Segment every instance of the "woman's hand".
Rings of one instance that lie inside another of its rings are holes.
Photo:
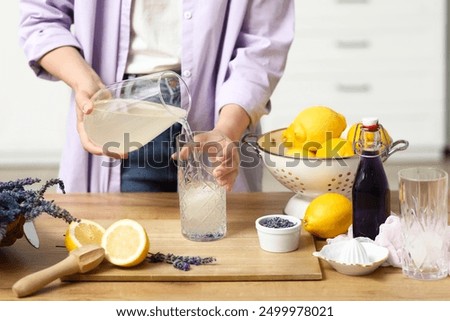
[[[240,161],[239,152],[239,146],[238,142],[232,140],[226,136],[227,135],[222,134],[224,138],[221,143],[222,149],[222,153],[215,159],[220,164],[213,170],[213,174],[219,184],[226,187],[227,191],[231,191],[233,187],[239,172],[239,165]]]
[[[39,63],[47,72],[60,79],[70,86],[74,92],[75,98],[77,121],[77,130],[80,137],[80,142],[85,150],[95,155],[105,155],[116,158],[126,158],[127,154],[121,154],[109,152],[102,147],[97,145],[89,139],[84,127],[84,116],[93,112],[93,105],[91,98],[98,90],[105,87],[102,81],[98,75],[84,59],[75,47],[64,46],[51,51],[41,58]]]
[[[218,121],[214,129],[211,131],[195,136],[195,142],[199,144],[193,148],[207,148],[206,152],[211,160],[217,164],[212,173],[216,180],[221,186],[225,186],[227,191],[231,191],[234,185],[239,172],[240,157],[239,154],[239,142],[242,135],[250,123],[250,118],[244,109],[238,105],[234,104],[229,104],[222,107]],[[173,158],[187,159],[189,151],[188,147],[181,149],[178,156],[177,154],[172,155]]]
[[[91,98],[95,92],[101,89],[101,84],[97,83],[94,79],[89,79],[89,76],[86,81],[78,88],[74,89],[75,97],[76,110],[77,120],[77,129],[80,139],[81,144],[85,150],[95,155],[103,155],[104,153],[103,148],[97,145],[90,140],[85,130],[84,125],[84,116],[91,113],[93,110],[93,104]]]
[[[218,130],[213,130],[195,134],[192,143],[187,143],[179,152],[172,155],[172,159],[188,160],[189,158],[195,161],[202,162],[203,169],[205,169],[213,175],[219,185],[225,186],[228,191],[231,191],[238,173],[239,161],[239,152],[235,143]],[[211,173],[209,170],[213,168]]]
[[[95,155],[105,155],[113,158],[120,159],[127,158],[128,154],[126,153],[111,152],[104,146],[99,146],[92,142],[85,131],[84,122],[84,117],[92,112],[94,107],[91,98],[97,91],[105,87],[98,76],[93,74],[89,77],[87,77],[85,82],[75,89],[75,97],[77,120],[77,130],[80,137],[80,140],[85,150]]]
[[[223,145],[223,154],[221,160],[221,164],[215,169],[213,173],[220,185],[226,186],[227,190],[231,191],[237,177],[238,176],[240,159],[239,152],[239,141],[250,123],[250,118],[246,111],[241,106],[234,104],[227,104],[221,108],[219,119],[213,131],[219,131],[225,138]]]

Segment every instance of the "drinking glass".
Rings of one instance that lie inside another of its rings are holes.
[[[227,227],[226,206],[226,191],[225,187],[219,185],[213,175],[214,168],[220,164],[217,158],[222,153],[222,149],[225,139],[222,135],[214,132],[195,132],[190,135],[185,133],[178,135],[176,140],[177,144],[178,179],[178,188],[180,209],[181,227],[182,235],[186,238],[193,241],[211,241],[223,238],[226,234]]]
[[[186,125],[186,119],[191,103],[191,99],[188,88],[180,76],[171,70],[128,79],[111,85],[98,91],[92,98],[94,108],[92,112],[84,116],[84,128],[90,140],[107,152],[123,154],[136,150],[152,140],[176,122]]]
[[[402,268],[404,275],[414,279],[433,280],[444,278],[448,276],[448,244],[446,240],[446,231],[448,224],[448,175],[445,171],[435,168],[416,167],[399,170],[399,194],[401,214],[401,225],[403,241],[402,256]]]

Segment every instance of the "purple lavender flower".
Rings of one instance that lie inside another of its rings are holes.
[[[147,258],[150,263],[155,263],[164,262],[170,264],[174,267],[181,270],[186,271],[190,270],[191,265],[201,265],[210,264],[216,261],[216,258],[212,257],[207,257],[203,258],[199,256],[179,256],[169,253],[166,255],[160,252],[155,253],[149,253]]]
[[[190,269],[190,264],[187,262],[183,261],[179,259],[176,259],[172,264],[174,267],[180,270],[185,271],[189,271]]]
[[[287,219],[276,216],[274,217],[272,217],[261,220],[260,223],[262,226],[270,228],[287,228],[291,227],[295,225],[295,223]]]
[[[39,190],[35,191],[31,189],[25,189],[25,187],[41,181],[37,178],[26,178],[13,181],[5,182],[0,182],[0,242],[5,237],[7,225],[14,221],[22,214],[26,220],[32,220],[44,212],[56,218],[60,218],[69,223],[73,221],[79,221],[66,210],[59,207],[52,201],[48,201],[44,199],[44,194],[49,187],[54,185],[58,185],[64,194],[64,183],[59,179],[52,179],[46,182]]]

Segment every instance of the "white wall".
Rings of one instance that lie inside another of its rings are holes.
[[[0,10],[0,32],[2,45],[0,52],[0,94],[1,98],[0,113],[0,166],[11,165],[26,165],[35,164],[56,165],[59,161],[60,153],[63,143],[67,110],[69,105],[70,90],[63,82],[51,82],[37,78],[28,66],[23,52],[18,43],[18,25],[19,19],[18,0],[2,1],[2,10]]]
[[[65,134],[65,126],[70,90],[64,83],[47,81],[37,78],[28,66],[21,48],[18,44],[18,0],[2,1],[2,10],[0,10],[0,32],[2,43],[2,47],[0,51],[0,93],[2,100],[0,107],[0,166],[11,165],[26,165],[39,163],[47,165],[57,165]],[[299,46],[300,42],[296,42],[291,53],[286,76],[282,81],[274,96],[273,103],[273,112],[263,119],[263,130],[270,130],[288,125],[299,111],[301,106],[300,99],[305,99],[305,94],[292,89],[292,81],[298,81],[297,62],[295,58],[298,52],[303,52]],[[403,117],[389,117],[387,112],[384,121],[389,123],[396,139],[402,138],[409,139],[407,129],[396,126],[400,121],[403,126],[407,123]],[[428,142],[437,142],[429,136],[436,135],[437,128],[424,128],[419,126],[414,129],[409,128],[409,131],[421,131],[428,135],[422,135]],[[443,107],[438,114],[429,113],[428,118],[432,118],[427,124],[445,120]],[[410,152],[414,150],[415,143],[415,138],[411,133],[411,145]],[[418,104],[421,110],[429,109],[430,104]],[[439,29],[433,34],[443,38],[443,29]],[[443,135],[439,135],[438,143],[439,147],[444,143]],[[443,26],[442,18],[439,17],[437,26]],[[438,94],[439,102],[444,100],[443,94]],[[443,125],[439,125],[438,132],[444,132]],[[434,145],[433,153],[439,153],[439,149]],[[299,28],[301,22],[306,20],[304,16],[297,23]],[[395,5],[406,1],[387,2]],[[316,3],[302,0],[295,3]],[[436,60],[427,61],[431,64],[436,65]],[[442,42],[435,50],[441,50]],[[303,82],[308,82],[307,78],[301,77]],[[298,14],[302,12],[297,5]],[[445,59],[438,59],[438,64]],[[443,85],[441,80],[438,90]],[[440,8],[438,12],[446,12]],[[428,3],[422,0],[414,1]],[[443,3],[437,0],[435,4]],[[332,99],[331,104],[337,104]]]
[[[271,114],[263,118],[263,132],[287,127],[302,109],[317,104],[329,106],[345,116],[349,125],[371,115],[378,117],[394,140],[405,139],[409,141],[408,149],[394,155],[388,161],[434,161],[442,159],[446,143],[446,119],[445,66],[447,51],[445,46],[446,34],[446,0],[368,0],[348,1],[326,0],[296,0],[296,35],[291,49],[285,74],[272,98],[273,107]]]

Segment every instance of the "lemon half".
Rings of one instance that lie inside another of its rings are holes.
[[[115,222],[107,228],[102,238],[101,246],[105,249],[105,258],[111,263],[118,266],[129,267],[137,265],[144,261],[150,248],[150,242],[146,230],[141,224],[134,220],[128,219],[122,219]]]
[[[101,241],[104,233],[105,233],[105,228],[96,222],[89,220],[85,219],[81,219],[78,223],[74,221],[70,223],[65,235],[65,246],[69,252],[80,247],[84,245],[90,244],[101,245]]]

